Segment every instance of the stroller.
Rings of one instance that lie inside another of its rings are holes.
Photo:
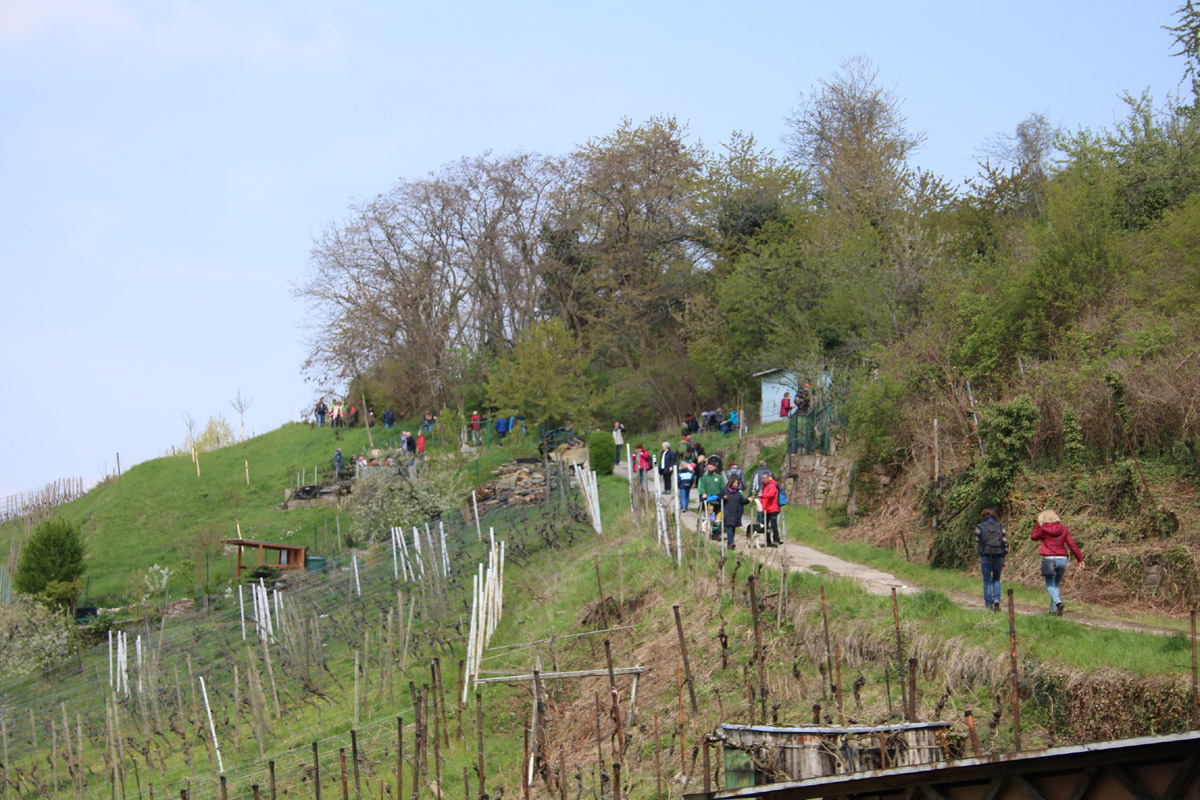
[[[697,523],[697,534],[703,537],[706,533],[712,541],[721,541],[723,533],[722,508],[719,495],[709,495],[700,497],[700,506]]]

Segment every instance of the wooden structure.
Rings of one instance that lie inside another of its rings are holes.
[[[740,800],[747,797],[768,800],[954,800],[1180,800],[1196,798],[1200,790],[1200,730],[1183,733],[944,761],[934,764],[899,767],[717,791],[686,794],[684,800]]]
[[[245,548],[257,549],[257,565],[264,565],[283,570],[305,570],[307,546],[288,545],[241,539],[222,539],[222,544],[238,547],[236,577],[240,578],[243,568],[242,553]],[[267,554],[277,554],[272,556]]]
[[[912,766],[944,761],[959,753],[949,738],[950,722],[939,721],[873,726],[809,726],[787,727],[735,725],[721,725],[727,788],[761,785],[782,780],[799,780],[873,770],[888,767]]]

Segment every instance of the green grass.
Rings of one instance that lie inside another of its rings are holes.
[[[174,571],[169,589],[172,596],[194,596],[205,589],[216,591],[228,584],[234,569],[234,560],[202,542],[216,538],[243,538],[309,546],[311,555],[327,556],[337,551],[337,528],[349,520],[335,508],[280,510],[276,508],[302,471],[310,483],[315,469],[323,476],[330,475],[335,448],[341,447],[347,462],[353,454],[366,452],[369,446],[366,428],[337,429],[293,423],[237,444],[201,454],[199,477],[189,455],[166,456],[139,464],[59,509],[58,514],[81,525],[87,549],[88,599],[93,606],[123,603],[130,574],[157,563]],[[376,448],[385,449],[399,444],[400,430],[418,430],[415,420],[386,431],[381,425],[371,428]],[[487,470],[512,456],[511,449],[493,448],[480,457],[483,480],[490,479]],[[24,523],[18,522],[0,526],[0,547],[6,553],[12,536],[24,537]],[[426,444],[430,459],[448,452],[436,432]],[[244,458],[249,463],[250,481],[247,487]],[[524,443],[522,453],[534,445]]]

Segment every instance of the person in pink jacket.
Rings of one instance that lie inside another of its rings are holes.
[[[1059,589],[1068,564],[1068,553],[1073,554],[1079,563],[1080,570],[1085,568],[1084,558],[1069,532],[1055,511],[1046,509],[1037,516],[1037,523],[1032,532],[1031,539],[1040,542],[1039,554],[1042,558],[1041,571],[1050,600],[1050,613],[1059,616],[1064,612]]]

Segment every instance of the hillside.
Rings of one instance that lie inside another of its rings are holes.
[[[144,667],[131,669],[129,694],[109,692],[106,640],[60,668],[0,690],[8,784],[22,796],[48,796],[56,778],[65,793],[98,797],[150,788],[171,795],[190,785],[190,797],[220,797],[216,752],[208,745],[215,730],[231,794],[246,797],[249,784],[269,785],[271,763],[278,792],[308,796],[316,775],[312,755],[315,742],[323,791],[335,796],[342,778],[338,750],[348,754],[347,780],[370,796],[394,791],[398,719],[402,720],[404,782],[410,787],[419,762],[418,794],[436,796],[435,781],[450,794],[479,792],[477,737],[483,736],[483,791],[519,793],[524,731],[532,717],[529,681],[481,685],[482,728],[473,697],[460,707],[459,668],[470,620],[470,582],[484,554],[488,526],[506,543],[503,617],[491,640],[484,675],[600,669],[600,678],[545,680],[538,691],[534,795],[558,796],[561,764],[572,793],[601,793],[600,775],[619,760],[624,797],[658,795],[657,755],[665,797],[699,785],[702,740],[721,722],[805,722],[819,704],[822,718],[875,723],[899,718],[912,662],[917,717],[950,719],[961,737],[963,711],[974,709],[988,752],[1005,752],[1012,744],[1011,710],[1006,699],[1009,641],[1008,618],[957,607],[942,591],[899,597],[900,651],[890,598],[867,596],[855,583],[793,569],[786,576],[736,552],[722,564],[719,551],[683,531],[683,553],[668,556],[656,540],[648,505],[629,515],[629,485],[619,476],[599,481],[605,534],[592,533],[576,495],[555,491],[545,506],[498,508],[483,521],[480,543],[472,519],[445,518],[450,577],[397,581],[388,548],[330,555],[335,568],[290,584],[278,593],[275,642],[256,642],[253,621],[242,640],[237,591],[215,595],[207,613],[141,621],[128,630],[131,664],[140,634]],[[1187,639],[1081,627],[1068,620],[1040,616],[1017,619],[1023,743],[1080,741],[1188,728]],[[636,690],[629,675],[616,677],[622,734],[617,735],[606,681],[606,651],[616,668],[642,666]],[[794,536],[820,536],[820,520],[794,508],[787,523]],[[697,701],[693,712],[673,610],[677,605]],[[263,491],[265,509],[239,508],[243,519],[271,519],[276,493]],[[314,431],[289,427],[273,434],[296,440],[298,459]],[[145,520],[156,520],[173,511],[158,501],[144,503]],[[148,479],[144,496],[172,498],[168,487]],[[186,472],[146,469],[169,483],[186,481]],[[203,677],[214,719],[209,727],[199,679]],[[762,636],[761,680],[755,637]],[[418,735],[425,750],[413,760]]]

